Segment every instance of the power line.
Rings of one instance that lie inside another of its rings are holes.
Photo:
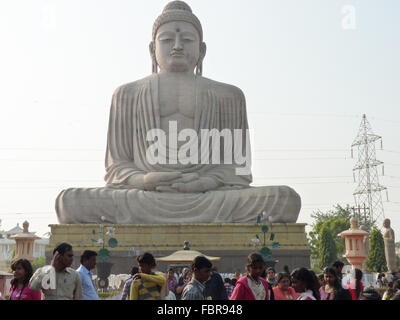
[[[63,148],[43,147],[0,147],[0,150],[9,150],[16,151],[14,150],[29,151],[80,151],[84,152],[89,151],[105,151],[105,149],[87,148]]]

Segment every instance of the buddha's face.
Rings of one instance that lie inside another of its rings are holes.
[[[200,48],[200,40],[199,33],[193,25],[189,23],[181,21],[177,21],[175,22],[169,22],[161,25],[157,32],[155,40],[155,56],[161,71],[172,72],[193,72],[198,62],[201,55]]]

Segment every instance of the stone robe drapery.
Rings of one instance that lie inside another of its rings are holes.
[[[108,185],[104,188],[74,189],[63,190],[56,200],[56,209],[59,222],[65,224],[88,223],[100,223],[103,216],[106,223],[131,224],[217,223],[246,223],[255,222],[259,214],[265,211],[267,221],[295,223],[300,210],[300,198],[294,190],[285,186],[263,187],[253,188],[249,186],[252,180],[251,174],[243,176],[237,175],[235,170],[241,166],[233,164],[191,164],[187,165],[151,164],[147,161],[146,152],[152,143],[145,139],[150,129],[160,128],[159,79],[157,74],[121,87],[113,95],[110,117],[106,158],[106,181]],[[200,138],[200,129],[243,129],[242,146],[242,154],[245,155],[246,147],[245,131],[248,127],[244,94],[238,88],[197,76],[196,80],[195,130]],[[178,171],[185,173],[197,172],[201,176],[212,177],[224,185],[219,189],[202,193],[164,193],[134,189],[125,182],[134,175],[141,175],[151,172],[167,172]]]
[[[224,185],[248,186],[252,181],[251,175],[243,176],[236,175],[235,169],[240,166],[233,165],[213,165],[211,160],[212,152],[210,151],[209,164],[186,165],[154,164],[149,164],[146,157],[146,152],[153,142],[145,139],[150,130],[160,128],[159,87],[159,77],[155,75],[140,81],[121,87],[114,95],[110,115],[106,161],[106,173],[105,180],[114,187],[129,188],[126,183],[131,176],[151,172],[158,172],[179,171],[183,173],[197,172],[202,176],[212,176]],[[205,78],[196,77],[196,99],[194,128],[200,140],[200,129],[216,129],[220,132],[224,129],[242,129],[244,134],[248,127],[244,94],[238,88],[219,83]],[[245,134],[242,138],[242,154],[245,155],[246,149]],[[167,164],[171,160],[166,154]],[[221,156],[221,164],[224,157]]]

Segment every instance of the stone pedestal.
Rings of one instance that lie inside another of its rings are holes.
[[[261,249],[261,245],[255,246],[252,241],[256,234],[261,234],[261,225],[237,224],[209,224],[189,225],[184,225],[112,225],[115,229],[115,237],[118,241],[118,245],[115,249],[107,248],[112,252],[108,261],[114,263],[113,270],[114,274],[128,273],[132,265],[137,265],[136,258],[139,254],[147,251],[152,253],[155,257],[163,257],[181,249],[185,240],[190,241],[191,249],[197,250],[207,255],[221,257],[221,261],[215,263],[221,273],[232,273],[239,268],[244,272],[248,254]],[[269,226],[269,231],[275,234],[275,240],[281,244],[281,249],[272,250],[272,259],[279,261],[276,266],[277,271],[281,271],[284,265],[288,265],[291,270],[297,267],[310,267],[310,249],[307,242],[305,230],[306,224],[273,224]],[[50,245],[46,250],[47,263],[51,261],[52,251],[56,245],[62,242],[69,242],[73,247],[75,257],[73,267],[79,267],[79,255],[85,250],[98,250],[102,247],[92,241],[93,235],[93,230],[100,231],[100,225],[50,225],[51,229]],[[161,271],[166,271],[168,264],[159,262],[157,269]]]

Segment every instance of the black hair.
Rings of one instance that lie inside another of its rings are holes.
[[[231,283],[234,287],[235,285],[236,287],[237,279],[231,279]]]
[[[174,269],[173,268],[169,268],[167,272],[172,272],[170,271],[174,272]]]
[[[225,278],[224,281],[226,283],[232,284],[231,279],[229,278]]]
[[[305,268],[300,268],[293,270],[293,271],[290,276],[304,283],[306,291],[307,290],[311,290],[313,294],[314,297],[318,300],[320,300],[319,285],[318,280],[315,274],[309,270]]]
[[[289,283],[290,281],[290,274],[281,272],[279,273],[278,273],[276,277],[277,281],[278,284],[282,279],[287,278],[289,279]]]
[[[342,268],[344,267],[344,263],[342,261],[338,260],[336,261],[331,265],[335,268]]]
[[[17,266],[21,266],[25,271],[25,277],[23,280],[23,284],[24,286],[29,283],[30,280],[33,274],[33,269],[31,264],[28,260],[24,259],[19,259],[12,263],[11,267],[12,271],[15,271],[17,267]],[[10,280],[11,286],[16,286],[17,284],[17,279],[14,277]]]
[[[133,266],[130,271],[130,275],[132,275],[132,276],[138,273],[139,273],[139,268],[137,266]]]
[[[154,267],[156,266],[156,262],[154,256],[150,253],[147,252],[140,255],[137,257],[137,262],[141,264],[146,264],[152,267]]]
[[[204,268],[212,268],[212,264],[210,260],[203,256],[198,256],[193,260],[191,268],[192,268],[193,272],[195,268],[199,270],[203,269]]]
[[[260,254],[256,253],[252,253],[248,256],[247,261],[247,265],[246,267],[249,272],[249,270],[250,267],[254,267],[257,263],[263,263],[261,264],[265,265],[265,262],[263,258]]]
[[[357,300],[360,296],[361,292],[361,282],[363,275],[362,271],[361,270],[356,268],[355,271],[355,277],[356,283],[355,290],[356,288]]]
[[[57,251],[62,255],[63,255],[67,252],[72,250],[72,246],[68,243],[62,243],[58,245],[53,251],[53,256]]]
[[[82,254],[80,258],[80,263],[82,264],[86,261],[90,259],[91,257],[99,255],[97,253],[97,252],[89,250],[85,250]]]
[[[276,273],[275,269],[272,267],[268,267],[266,271],[268,273],[270,271],[274,271],[272,272]]]
[[[325,273],[323,274],[332,274],[335,278],[333,286],[334,286],[334,293],[336,297],[336,291],[341,289],[342,288],[340,279],[339,278],[336,269],[332,267],[326,267],[323,272]]]
[[[288,266],[286,264],[283,268],[285,274],[286,273],[290,275],[290,271]]]

